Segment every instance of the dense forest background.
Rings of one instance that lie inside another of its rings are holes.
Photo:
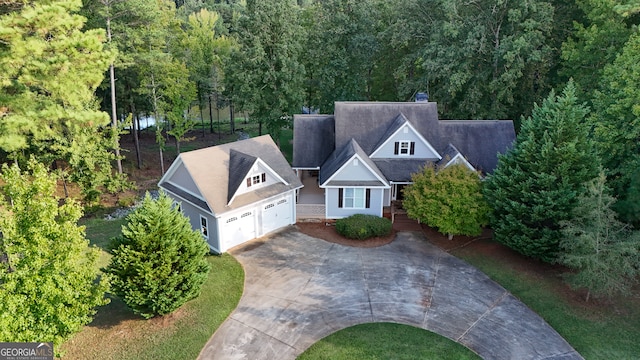
[[[172,135],[178,145],[193,125],[193,120],[205,118],[210,109],[230,106],[232,114],[241,111],[274,137],[304,108],[331,114],[334,101],[364,100],[379,101],[412,101],[417,92],[425,92],[436,102],[442,119],[513,119],[518,128],[553,88],[559,93],[572,78],[579,104],[588,108],[583,126],[587,127],[607,174],[607,182],[618,199],[617,211],[627,222],[638,222],[640,191],[640,2],[636,0],[519,0],[515,1],[493,0],[241,0],[156,0],[10,1],[0,3],[1,27],[11,30],[0,33],[0,63],[2,82],[0,92],[0,152],[3,162],[25,163],[30,156],[51,165],[64,179],[81,184],[85,197],[95,197],[102,190],[116,191],[126,186],[121,171],[118,137],[124,120],[135,126],[142,115],[166,120],[157,124],[160,147]]]

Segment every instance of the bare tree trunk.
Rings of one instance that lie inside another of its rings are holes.
[[[140,169],[142,168],[142,161],[140,148],[138,132],[139,124],[139,119],[136,113],[135,106],[132,98],[131,101],[130,108],[132,116],[132,130],[135,150],[136,152],[137,168]]]
[[[110,73],[111,101],[112,111],[112,130],[117,133],[118,130],[117,116],[116,109],[116,103],[115,82],[114,65],[112,62],[109,67]],[[114,144],[114,150],[115,152],[118,171],[119,175],[123,173],[122,162],[121,163],[119,144],[119,137],[116,137],[116,142],[118,142]],[[108,42],[111,43],[111,30],[110,23],[111,19],[108,15],[106,21],[107,30],[107,34]]]
[[[162,137],[162,128],[160,122],[158,111],[157,98],[156,90],[155,77],[153,73],[151,75],[151,81],[153,101],[154,117],[156,125],[156,142]],[[163,145],[159,142],[159,155],[160,159],[161,175],[164,175],[165,171],[164,167],[163,154]],[[160,131],[159,136],[157,135]]]
[[[209,112],[210,128],[210,132],[212,135],[213,131],[213,125],[211,101],[211,94],[209,94],[208,96]]]
[[[231,100],[229,101],[230,117],[230,132],[231,134],[235,133],[235,125],[234,108],[233,101]]]

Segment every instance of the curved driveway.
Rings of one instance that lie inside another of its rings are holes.
[[[290,228],[265,240],[254,241],[231,252],[245,269],[245,289],[239,305],[208,342],[200,354],[200,359],[294,359],[317,341],[334,332],[357,324],[375,322],[392,322],[416,326],[442,335],[460,343],[487,359],[583,359],[553,328],[507,291],[474,267],[428,243],[420,233],[400,232],[391,244],[376,248],[352,248],[315,239]]]

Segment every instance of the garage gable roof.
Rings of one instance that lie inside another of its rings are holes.
[[[238,188],[247,175],[249,171],[257,160],[257,157],[252,156],[241,152],[234,149],[230,149],[229,158],[229,179],[228,186],[227,203],[230,203]]]
[[[301,182],[269,135],[262,136],[197,150],[181,153],[175,161],[180,161],[188,170],[193,180],[199,189],[208,206],[215,216],[288,191],[302,187]],[[271,169],[284,181],[236,196],[229,205],[229,202],[251,167],[258,159]],[[165,180],[164,176],[160,183],[161,188]]]

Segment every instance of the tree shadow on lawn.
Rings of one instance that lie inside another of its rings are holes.
[[[101,307],[99,307],[93,321],[87,326],[105,330],[119,325],[127,321],[138,320],[143,320],[143,318],[133,313],[120,298],[112,294],[107,294],[106,297],[110,299],[110,303]]]

